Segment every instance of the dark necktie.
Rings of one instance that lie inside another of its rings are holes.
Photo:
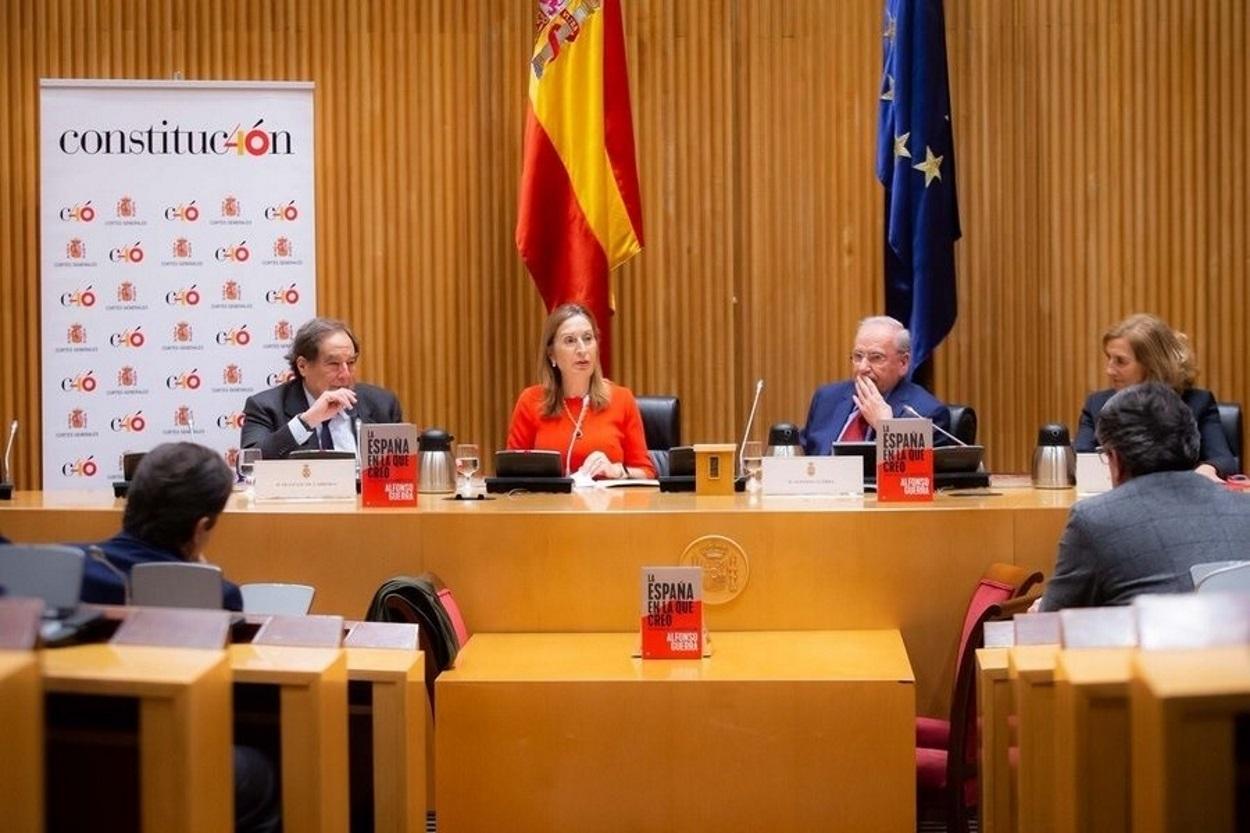
[[[321,450],[332,450],[335,448],[329,425],[329,420],[322,422],[319,428],[321,436]]]

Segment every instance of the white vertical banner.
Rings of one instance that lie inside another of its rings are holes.
[[[41,237],[43,489],[107,488],[121,477],[121,456],[169,441],[192,440],[221,451],[233,467],[246,396],[284,380],[284,355],[299,324],[315,315],[315,262],[313,85],[309,83],[42,80],[41,85]]]

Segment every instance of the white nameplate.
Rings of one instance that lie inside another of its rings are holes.
[[[862,496],[864,492],[863,473],[863,462],[859,456],[814,456],[810,457],[763,457],[762,486],[764,495],[843,495]]]
[[[254,466],[254,496],[256,500],[356,500],[356,462],[352,459],[326,460],[258,460]]]
[[[1097,453],[1078,453],[1076,459],[1076,487],[1078,495],[1093,495],[1108,491],[1113,487],[1109,464],[1104,462]]]

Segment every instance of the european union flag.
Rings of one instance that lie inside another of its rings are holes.
[[[953,243],[961,236],[955,185],[955,167],[942,0],[887,0],[884,25],[884,56],[881,88],[876,173],[885,188],[886,235],[885,258],[886,313],[905,323],[912,334],[912,370],[923,364],[952,327],[957,314]]]

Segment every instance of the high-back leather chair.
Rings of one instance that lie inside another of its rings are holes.
[[[1241,460],[1242,438],[1243,434],[1242,411],[1240,403],[1221,402],[1217,404],[1221,424],[1236,464],[1237,471],[1242,471]]]
[[[947,404],[950,420],[950,432],[968,445],[975,445],[978,425],[976,412],[971,406],[955,404]],[[935,442],[939,439],[935,436]]]
[[[669,449],[681,445],[680,422],[680,401],[678,397],[666,395],[636,396],[642,419],[648,452],[657,476],[667,476],[669,472]]]

